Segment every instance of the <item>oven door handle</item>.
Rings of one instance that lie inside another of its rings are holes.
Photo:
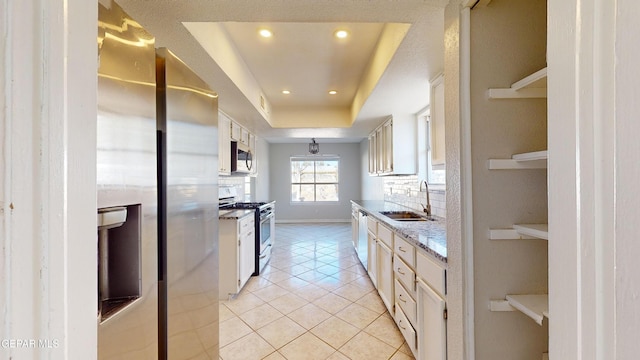
[[[266,257],[270,254],[266,253],[265,254],[260,256],[259,258],[262,259],[266,258]],[[265,249],[265,250],[273,245],[271,244],[269,244]]]
[[[264,217],[262,217],[260,221],[262,222],[266,222],[265,221],[270,219],[273,218],[274,214],[272,213],[270,213],[270,214]]]

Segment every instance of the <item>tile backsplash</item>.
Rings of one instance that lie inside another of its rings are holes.
[[[410,176],[396,176],[384,178],[384,200],[402,205],[413,209],[422,212],[423,208],[422,204],[426,204],[426,195],[424,186],[420,192],[420,182],[417,176],[412,175]],[[430,189],[429,191],[432,214],[439,217],[446,218],[446,194],[445,190],[435,189]]]
[[[246,190],[245,177],[226,176],[218,178],[219,186],[230,187],[235,187],[238,195],[236,198],[236,201],[251,201],[250,194],[247,197]]]

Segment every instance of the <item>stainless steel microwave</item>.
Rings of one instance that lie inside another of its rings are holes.
[[[231,171],[238,173],[251,173],[253,168],[253,159],[251,151],[247,146],[243,144],[236,141],[231,141]]]

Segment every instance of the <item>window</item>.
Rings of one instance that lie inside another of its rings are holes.
[[[291,202],[334,202],[339,200],[338,191],[339,158],[335,157],[324,157],[320,158],[314,157],[291,157]]]

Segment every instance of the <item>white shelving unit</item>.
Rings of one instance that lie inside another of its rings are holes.
[[[548,224],[514,224],[511,229],[489,229],[489,240],[514,240],[539,239],[548,240]]]
[[[488,95],[489,99],[503,99],[526,98],[547,98],[547,69],[546,67],[512,84],[510,88],[493,88],[488,90]]]
[[[505,300],[492,300],[490,303],[490,310],[499,312],[506,311],[520,311],[535,321],[540,325],[542,325],[544,317],[549,318],[548,301],[548,294],[527,294],[523,295],[507,295]]]
[[[548,158],[548,153],[547,149],[542,151],[530,152],[526,153],[516,154],[512,156],[512,159],[519,162],[533,161],[540,160],[545,160],[545,162]]]
[[[513,227],[519,234],[541,239],[548,240],[548,224],[514,224]]]
[[[546,150],[540,151],[516,154],[512,155],[511,159],[488,159],[488,168],[491,170],[507,170],[530,169],[547,169],[548,151]]]
[[[541,325],[545,317],[549,318],[548,303],[548,294],[524,294],[520,295],[508,295],[502,300],[491,300],[489,305],[491,311],[520,311]],[[547,67],[536,72],[512,84],[510,88],[502,89],[488,89],[488,97],[492,99],[541,98],[546,98],[547,94],[546,88],[547,84]],[[547,150],[515,154],[509,159],[488,159],[488,167],[491,170],[543,169],[547,169],[548,154]],[[514,224],[511,229],[489,229],[489,240],[508,240],[539,239],[548,240],[548,224]]]

